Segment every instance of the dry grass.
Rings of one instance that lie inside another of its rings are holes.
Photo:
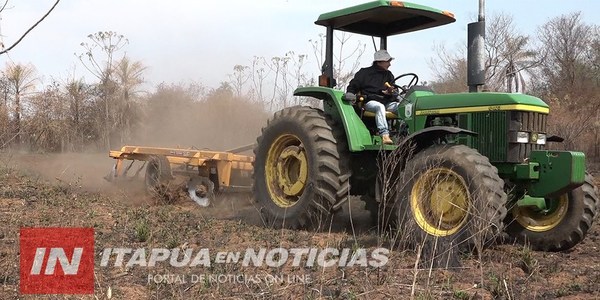
[[[202,209],[190,201],[180,201],[170,204],[158,204],[134,191],[121,190],[101,193],[86,191],[83,179],[46,182],[42,179],[28,176],[5,166],[0,171],[0,276],[2,299],[31,298],[54,299],[107,299],[109,288],[112,299],[299,299],[540,299],[568,296],[578,299],[589,299],[600,297],[600,255],[597,249],[599,240],[597,226],[593,228],[586,240],[571,251],[564,253],[544,253],[531,251],[527,247],[508,245],[492,245],[479,255],[464,254],[459,258],[463,266],[452,270],[420,268],[418,248],[399,249],[392,246],[388,237],[376,235],[376,229],[368,225],[368,214],[359,207],[363,205],[353,198],[342,215],[334,218],[331,228],[323,232],[280,230],[264,228],[256,210],[248,198],[220,197],[212,208]],[[95,228],[97,255],[105,247],[209,248],[211,252],[224,251],[241,251],[247,248],[308,247],[359,248],[372,249],[382,246],[390,248],[389,263],[382,268],[362,267],[293,267],[288,263],[278,268],[217,264],[210,267],[178,268],[163,266],[148,268],[136,266],[129,268],[100,267],[97,260],[95,279],[95,294],[91,296],[19,296],[18,236],[19,228],[25,226],[67,226]],[[253,275],[281,274],[310,277],[311,282],[255,283],[217,283],[208,281],[179,283],[148,283],[148,273],[155,274],[196,275],[240,274]]]

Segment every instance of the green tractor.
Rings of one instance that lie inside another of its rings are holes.
[[[324,225],[326,218],[346,205],[350,196],[360,196],[379,223],[404,232],[417,242],[427,239],[451,245],[485,241],[503,231],[519,242],[530,244],[534,250],[557,251],[571,248],[583,240],[600,208],[600,204],[592,177],[586,170],[584,154],[580,152],[546,150],[547,143],[562,141],[560,137],[550,136],[546,129],[549,106],[539,98],[522,94],[483,92],[436,94],[426,86],[418,85],[418,75],[410,73],[398,76],[393,84],[401,89],[399,111],[387,115],[395,145],[385,145],[377,134],[372,114],[362,109],[362,97],[337,90],[333,72],[333,57],[334,29],[379,38],[381,49],[387,49],[387,37],[398,34],[444,25],[455,21],[454,15],[449,12],[406,2],[378,0],[320,15],[316,23],[326,27],[326,56],[318,86],[297,88],[294,96],[318,98],[323,101],[323,109],[304,106],[289,107],[275,113],[263,129],[254,152],[254,194],[265,219],[271,227],[304,228]],[[401,86],[399,81],[409,79],[408,85]]]

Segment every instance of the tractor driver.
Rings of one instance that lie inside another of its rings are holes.
[[[391,62],[394,58],[385,50],[379,50],[374,53],[374,59],[371,67],[361,68],[350,82],[347,88],[347,92],[355,94],[360,93],[366,97],[365,110],[375,113],[376,126],[384,144],[394,144],[389,135],[389,131],[386,116],[386,111],[396,112],[399,104],[392,95],[393,93],[393,86],[386,86],[386,83],[391,84],[395,78],[392,72],[388,70],[391,65]]]

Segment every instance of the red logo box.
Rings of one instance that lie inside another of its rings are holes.
[[[94,228],[21,228],[20,233],[20,293],[25,294],[92,294],[94,290]]]

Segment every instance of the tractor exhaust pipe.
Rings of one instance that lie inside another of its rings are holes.
[[[484,0],[479,0],[479,11],[478,22],[468,24],[468,35],[467,72],[467,83],[469,87],[469,92],[480,92],[485,83],[485,31]]]

